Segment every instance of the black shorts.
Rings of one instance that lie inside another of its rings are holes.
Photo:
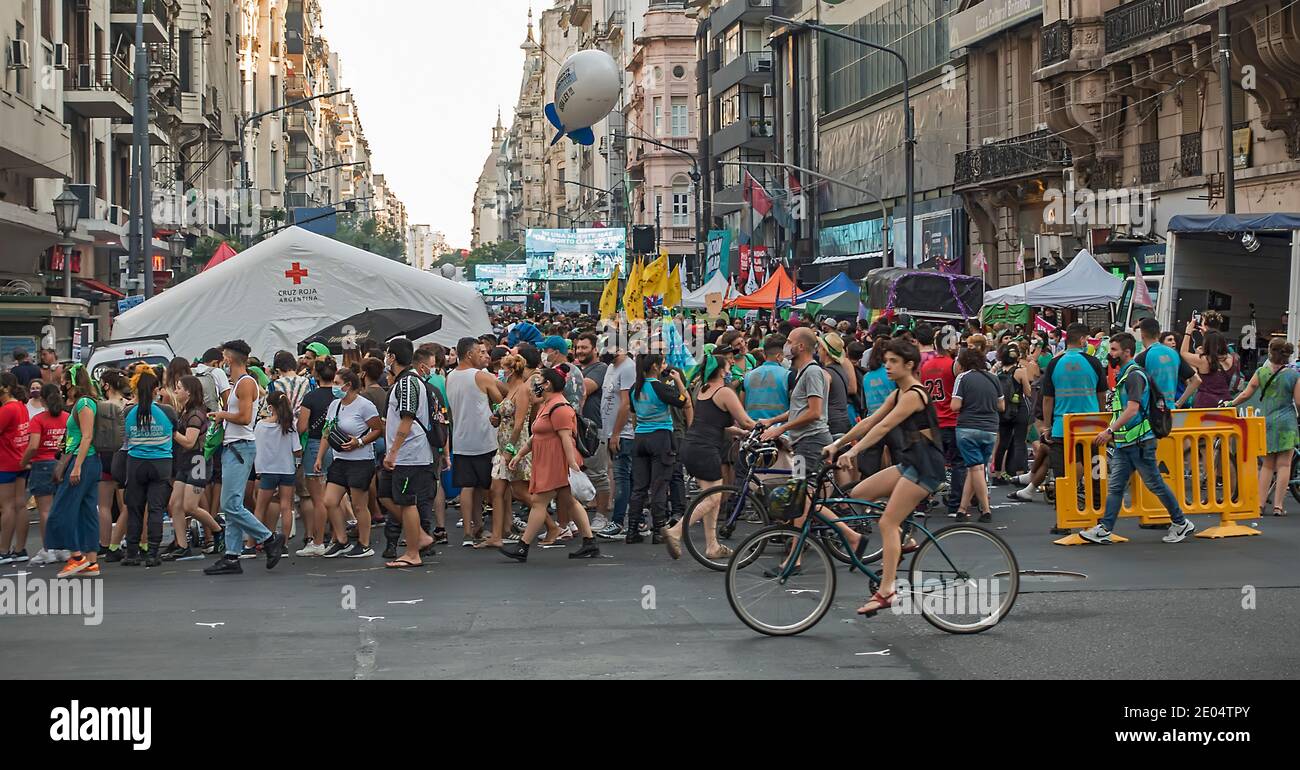
[[[127,465],[128,452],[124,449],[113,453],[111,464],[111,475],[118,489],[125,489],[128,478],[128,463]]]
[[[209,460],[210,470],[211,471],[210,482],[214,484],[220,484],[222,479],[222,457],[224,450],[224,446],[218,446]]]
[[[1053,473],[1058,477],[1065,477],[1065,463],[1064,440],[1053,438],[1048,441],[1048,452],[1049,466]]]
[[[390,499],[397,505],[403,507],[417,505],[418,501],[425,499],[431,500],[434,494],[434,474],[431,466],[421,465],[419,466],[396,466],[393,471],[381,471],[378,480],[378,493],[380,498]]]
[[[470,455],[452,454],[452,485],[461,488],[490,489],[492,485],[492,461],[496,451],[480,455]]]
[[[699,481],[720,481],[722,477],[722,460],[721,451],[716,447],[687,440],[684,444],[680,453],[679,459],[689,474]]]
[[[212,470],[214,463],[210,460],[205,460],[201,451],[177,455],[174,460],[174,467],[173,476],[175,480],[199,489],[205,488],[212,478]]]
[[[350,489],[368,489],[376,469],[374,462],[369,460],[345,460],[335,459],[327,472],[327,483]]]

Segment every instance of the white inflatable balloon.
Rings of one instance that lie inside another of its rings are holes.
[[[553,103],[546,106],[547,119],[559,130],[554,143],[563,135],[568,135],[578,144],[590,145],[594,143],[594,134],[589,128],[607,116],[617,103],[620,87],[620,78],[618,66],[610,55],[600,50],[588,49],[574,54],[565,61],[557,77]]]
[[[448,262],[440,267],[443,277],[450,279],[456,275],[456,267]]]

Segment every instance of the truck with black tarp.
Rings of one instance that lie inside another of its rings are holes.
[[[958,322],[977,317],[983,304],[984,282],[979,277],[901,267],[884,267],[871,270],[862,283],[860,302],[869,310],[869,317],[873,320],[883,315],[906,314],[918,319],[952,322]]]

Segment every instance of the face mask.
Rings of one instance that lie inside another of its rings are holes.
[[[788,360],[793,358],[793,351],[791,345],[787,345],[783,347],[783,357]]]

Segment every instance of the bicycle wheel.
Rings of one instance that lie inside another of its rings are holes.
[[[903,609],[910,607],[919,609],[924,618],[938,629],[955,634],[979,633],[992,627],[1008,614],[1018,594],[1019,580],[1018,564],[1009,546],[993,532],[971,525],[954,525],[939,531],[923,543],[913,558]]]
[[[836,583],[835,566],[817,538],[807,538],[798,553],[794,552],[802,532],[778,524],[753,533],[738,547],[728,566],[725,583],[728,600],[734,612],[751,629],[767,635],[782,636],[798,634],[816,624],[827,612],[833,601]],[[799,564],[791,575],[781,578],[789,558],[796,558]]]
[[[742,509],[737,513],[736,508],[741,502],[739,489],[731,486],[718,486],[703,491],[693,499],[686,509],[686,522],[692,521],[694,514],[701,506],[718,504],[715,526],[719,543],[726,545],[728,541],[739,542],[769,523],[766,507],[758,493],[751,488],[745,496]],[[682,529],[683,548],[703,566],[716,571],[726,571],[729,557],[709,558],[706,554],[706,542],[703,529],[704,522],[702,517],[692,525],[684,525]]]

